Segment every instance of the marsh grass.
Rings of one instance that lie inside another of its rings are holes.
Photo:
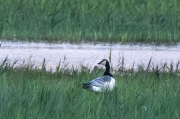
[[[102,119],[116,118],[131,119],[129,118],[143,119],[156,118],[161,119],[180,118],[179,103],[180,105],[180,94],[179,90],[180,84],[180,76],[179,61],[175,68],[173,63],[169,65],[166,63],[154,66],[150,59],[148,66],[140,64],[137,69],[133,68],[127,69],[117,68],[114,76],[116,80],[116,86],[112,92],[102,93],[96,94],[83,89],[82,88],[82,83],[86,82],[103,75],[103,71],[96,68],[90,73],[87,67],[80,66],[82,67],[79,69],[73,68],[68,70],[58,65],[57,71],[53,72],[45,70],[45,62],[41,63],[43,68],[37,68],[31,63],[28,65],[19,65],[19,68],[15,67],[16,60],[13,64],[8,63],[8,58],[6,58],[1,62],[0,69],[0,88],[1,92],[0,99],[0,118],[19,118],[17,119],[25,118],[45,118],[49,119],[60,118],[67,119],[74,118],[93,119],[91,118]]]
[[[83,40],[88,41],[128,42],[176,42],[180,41],[179,39],[180,15],[179,16],[180,7],[178,7],[180,3],[178,0],[166,1],[168,0],[145,0],[100,0],[56,0],[39,0],[41,1],[33,0],[29,1],[27,0],[5,0],[7,1],[0,0],[1,15],[0,22],[0,37],[5,39],[18,40],[38,41],[44,40],[50,42],[55,42],[61,40],[66,41],[70,41],[74,42]]]

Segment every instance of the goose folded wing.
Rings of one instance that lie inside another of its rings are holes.
[[[100,87],[105,83],[110,82],[111,79],[110,76],[102,76],[104,77],[99,77],[91,81],[84,84],[84,85],[93,86]]]

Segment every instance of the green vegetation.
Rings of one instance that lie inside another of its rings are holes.
[[[15,66],[16,62],[10,65],[6,59],[0,64],[0,88],[1,92],[0,99],[0,117],[5,119],[12,118],[20,119],[24,118],[29,119],[33,118],[46,119],[56,119],[60,118],[67,119],[81,119],[110,119],[108,118],[117,119],[163,119],[171,119],[180,118],[180,112],[179,108],[180,100],[180,78],[179,62],[174,69],[172,63],[169,67],[165,62],[162,66],[153,66],[152,60],[145,68],[143,64],[139,65],[136,71],[133,69],[124,69],[123,63],[120,64],[115,72],[114,76],[116,80],[116,86],[112,92],[95,94],[86,90],[82,89],[81,84],[103,74],[102,70],[95,69],[90,73],[88,67],[81,66],[81,70],[73,69],[68,69],[58,66],[57,67],[57,71],[53,72],[49,71],[45,71],[45,66],[43,62],[42,69],[35,68],[31,62],[27,65]]]
[[[0,18],[0,37],[7,39],[17,39],[38,41],[45,40],[49,42],[64,40],[65,41],[79,41],[83,40],[87,41],[91,41],[130,42],[171,42],[175,42],[180,41],[180,6],[180,1],[176,0],[145,0],[78,0],[15,0],[0,0],[0,11],[1,9]]]

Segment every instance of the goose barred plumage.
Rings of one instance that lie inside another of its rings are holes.
[[[104,92],[108,90],[111,91],[113,88],[115,84],[115,80],[114,78],[110,73],[110,65],[108,61],[109,60],[103,59],[102,61],[97,64],[105,65],[104,66],[106,67],[106,71],[105,71],[103,76],[101,77],[99,77],[91,81],[87,82],[83,84],[82,84],[84,89],[88,89],[89,91],[96,92]]]

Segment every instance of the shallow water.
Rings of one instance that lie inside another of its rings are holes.
[[[3,42],[1,47],[0,48],[0,63],[7,55],[10,62],[12,62],[17,59],[18,59],[18,64],[21,64],[24,60],[27,61],[30,57],[31,55],[31,61],[35,62],[36,66],[40,66],[42,64],[43,58],[45,58],[47,63],[46,65],[48,68],[51,67],[54,69],[58,64],[59,60],[63,61],[65,55],[67,59],[66,62],[69,62],[69,66],[73,65],[78,66],[80,63],[85,65],[89,64],[89,66],[91,65],[92,67],[96,65],[100,60],[105,58],[109,60],[110,48],[111,50],[111,61],[113,66],[117,65],[120,58],[124,56],[124,61],[125,65],[127,68],[132,66],[134,61],[136,65],[140,63],[148,64],[149,61],[152,56],[152,61],[156,64],[164,63],[165,62],[169,63],[173,61],[175,63],[179,61],[180,61],[180,42],[176,45],[172,46],[166,46],[162,45],[158,46],[144,44],[128,45],[124,45],[119,43],[115,44],[101,43],[94,44],[90,43],[86,44],[76,44],[64,43],[60,44],[46,43],[34,43],[24,42],[26,43],[20,42]]]

